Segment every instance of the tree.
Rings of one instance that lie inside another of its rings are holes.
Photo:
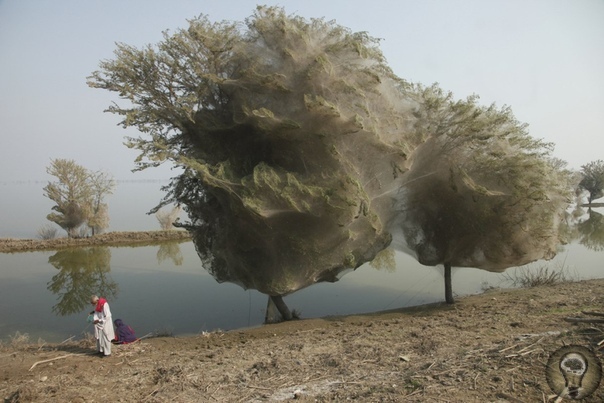
[[[406,131],[411,102],[404,92],[406,84],[391,72],[377,46],[379,41],[363,33],[355,33],[332,22],[289,17],[281,9],[260,7],[246,23],[246,33],[237,22],[212,23],[204,16],[190,21],[190,27],[165,35],[163,43],[139,49],[119,43],[115,60],[101,61],[100,69],[89,78],[90,86],[117,92],[129,106],[112,105],[108,110],[123,117],[122,126],[139,128],[142,137],[128,139],[128,145],[141,153],[136,161],[139,170],[170,161],[184,170],[167,188],[167,196],[161,204],[182,204],[191,221],[187,224],[205,268],[220,282],[228,281],[259,290],[278,301],[285,295],[320,281],[336,281],[340,272],[351,270],[370,260],[390,243],[391,237],[374,208],[381,208],[386,202],[372,200],[375,194],[398,188],[409,148],[423,140]],[[382,96],[382,86],[390,95]]]
[[[161,226],[162,230],[169,230],[174,229],[174,223],[178,218],[182,210],[181,206],[174,206],[170,211],[162,210],[158,210],[155,214],[157,219]]]
[[[87,169],[79,165],[72,160],[62,159],[52,159],[50,165],[47,169],[47,173],[57,178],[58,182],[49,182],[44,189],[44,195],[57,204],[51,208],[56,212],[46,216],[48,220],[54,222],[66,231],[69,237],[75,237],[77,233],[77,229],[86,221],[90,214],[92,190],[89,181],[89,174]]]
[[[89,180],[92,196],[91,205],[90,209],[91,213],[87,223],[88,226],[91,230],[91,234],[94,235],[101,232],[109,226],[109,222],[108,205],[103,202],[106,196],[112,194],[116,185],[115,181],[111,175],[105,172],[98,171],[89,174]]]
[[[532,139],[507,108],[479,107],[475,97],[459,102],[435,86],[426,88],[409,83],[393,74],[378,46],[380,41],[363,32],[353,32],[330,21],[289,16],[279,7],[260,7],[242,24],[231,22],[211,23],[206,16],[191,20],[188,28],[165,34],[162,42],[139,49],[119,43],[113,60],[101,61],[100,68],[89,77],[88,85],[118,93],[125,105],[114,104],[107,110],[120,116],[123,127],[136,127],[142,136],[128,139],[128,146],[139,150],[136,169],[145,169],[168,161],[183,170],[166,188],[167,194],[156,210],[169,203],[182,204],[191,221],[184,225],[191,233],[203,265],[219,282],[227,281],[268,294],[285,319],[292,316],[281,297],[319,281],[337,281],[340,274],[368,262],[391,244],[416,254],[422,263],[472,266],[501,269],[525,261],[551,255],[557,237],[557,216],[566,199],[566,189],[555,181],[565,176],[548,160],[551,145]],[[506,224],[500,238],[496,223]],[[450,226],[460,224],[461,234]]]
[[[604,160],[597,160],[582,166],[582,178],[579,184],[579,188],[589,191],[588,204],[592,204],[592,201],[604,196]]]
[[[486,107],[478,105],[476,95],[464,100],[454,100],[452,94],[444,92],[436,86],[425,88],[418,86],[419,100],[423,107],[419,109],[417,130],[431,135],[414,153],[415,162],[407,174],[404,195],[399,204],[396,224],[402,232],[405,250],[410,250],[422,265],[444,265],[446,302],[454,302],[451,280],[452,266],[480,268],[491,271],[502,271],[509,267],[522,265],[536,260],[553,258],[561,241],[560,224],[571,195],[571,176],[564,163],[551,157],[552,145],[530,137],[525,126],[515,119],[509,107],[497,108],[493,105]]]
[[[44,189],[44,195],[56,203],[52,208],[56,213],[48,214],[47,219],[54,222],[67,231],[69,237],[78,237],[78,228],[86,223],[91,230],[93,235],[99,231],[107,227],[109,222],[107,205],[103,201],[105,196],[112,193],[115,183],[109,174],[101,172],[91,172],[74,161],[65,159],[53,159],[46,172],[57,178],[57,182],[49,182]]]

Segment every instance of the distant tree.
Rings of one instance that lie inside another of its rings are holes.
[[[161,226],[162,230],[169,230],[174,229],[174,223],[177,219],[182,210],[180,206],[176,206],[170,211],[162,210],[158,210],[155,215]]]
[[[57,204],[51,208],[56,212],[47,215],[47,219],[55,223],[65,230],[69,237],[75,237],[80,226],[85,223],[90,214],[92,191],[89,180],[89,173],[87,169],[79,165],[74,160],[60,159],[52,159],[50,165],[47,169],[47,173],[57,178],[57,182],[50,182],[44,188],[44,195]]]
[[[588,201],[590,205],[592,201],[604,196],[604,160],[597,160],[582,166],[582,173],[583,177],[578,187],[589,192]]]
[[[96,234],[101,232],[109,226],[108,204],[103,203],[105,196],[112,194],[116,185],[115,181],[111,175],[105,172],[98,171],[90,174],[89,177],[89,181],[92,195],[90,213],[87,224],[90,229],[93,236]]]
[[[57,236],[57,232],[58,230],[56,226],[52,226],[51,224],[47,224],[39,228],[37,233],[39,238],[45,240],[51,239],[55,239]]]
[[[46,172],[57,178],[57,182],[49,182],[44,189],[44,195],[56,203],[52,208],[55,212],[48,215],[47,219],[65,229],[69,237],[77,237],[87,234],[87,229],[81,225],[87,224],[93,235],[108,227],[109,220],[108,213],[108,207],[103,201],[105,196],[112,193],[116,183],[109,174],[102,172],[91,172],[74,161],[65,159],[53,159]]]

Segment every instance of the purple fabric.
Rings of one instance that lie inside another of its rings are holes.
[[[119,343],[129,343],[133,342],[137,340],[134,330],[129,326],[124,323],[121,319],[115,319],[114,323],[116,327],[116,338]]]

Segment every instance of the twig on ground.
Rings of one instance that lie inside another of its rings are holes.
[[[86,354],[75,354],[71,353],[73,354],[69,354],[53,358],[36,362],[30,367],[29,371],[31,371],[39,364],[45,363],[57,360],[66,358],[71,356],[78,355],[88,355]]]
[[[151,393],[144,398],[143,401],[145,401],[152,397],[154,395],[160,390],[158,389],[154,389]]]
[[[521,400],[502,392],[498,393],[495,395],[499,398],[502,398],[507,400],[511,402],[518,403],[523,403],[525,402]]]
[[[248,384],[244,385],[245,386],[249,388],[255,389],[266,390],[270,391],[273,389],[269,388],[263,387],[251,385],[246,385]]]
[[[76,336],[74,335],[65,340],[58,344],[61,345],[71,340]]]
[[[604,319],[585,318],[573,317],[567,317],[563,319],[568,322],[575,323],[604,323]]]
[[[597,312],[591,311],[582,311],[582,313],[586,315],[597,316],[604,317],[604,313]]]

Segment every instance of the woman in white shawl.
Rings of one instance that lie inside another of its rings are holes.
[[[93,315],[94,333],[97,343],[97,347],[98,353],[104,357],[111,356],[111,342],[115,337],[115,336],[110,308],[105,298],[100,298],[94,294],[91,298],[91,304],[95,305],[95,309],[91,314]]]

